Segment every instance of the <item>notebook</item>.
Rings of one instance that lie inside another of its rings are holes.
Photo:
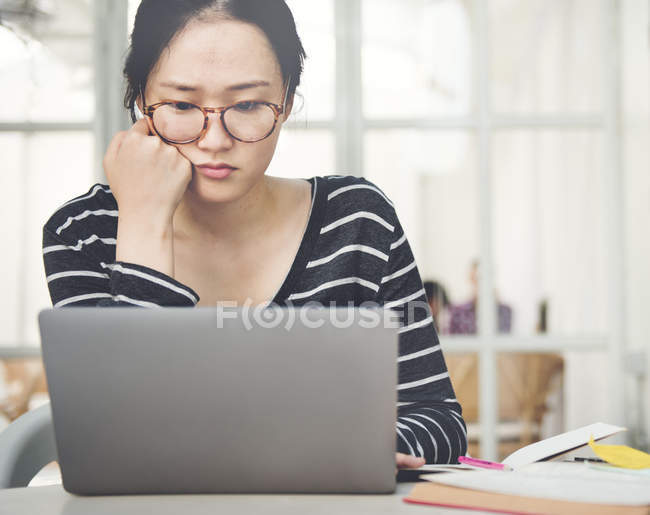
[[[409,503],[440,506],[475,510],[517,514],[578,515],[648,515],[650,508],[642,505],[638,506],[609,504],[609,505],[561,500],[508,495],[432,483],[418,483],[411,492],[404,500]]]

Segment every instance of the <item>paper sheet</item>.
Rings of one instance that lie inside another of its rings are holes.
[[[596,444],[592,435],[589,441],[589,445],[596,455],[607,462],[613,465],[629,469],[650,469],[650,454],[641,451],[624,445],[612,445]]]
[[[583,463],[551,462],[534,463],[514,471],[477,471],[470,474],[448,474],[422,475],[420,478],[447,485],[484,491],[523,496],[602,504],[635,505],[650,505],[650,479],[624,474],[617,475],[596,470]]]
[[[633,475],[639,477],[644,477],[650,479],[650,469],[631,469],[618,467],[613,465],[596,463],[588,463],[589,467],[593,468],[600,471],[605,472],[617,474],[622,474]]]

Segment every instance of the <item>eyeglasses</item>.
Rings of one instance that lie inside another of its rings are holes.
[[[251,143],[263,140],[272,134],[277,124],[279,116],[286,111],[286,105],[290,81],[289,76],[282,105],[260,101],[244,101],[223,107],[203,107],[188,102],[172,100],[166,100],[147,106],[144,100],[144,94],[141,90],[144,108],[142,113],[151,118],[155,131],[162,140],[168,143],[179,144],[189,144],[202,138],[208,130],[208,113],[218,113],[221,123],[225,131],[234,139],[242,142]]]

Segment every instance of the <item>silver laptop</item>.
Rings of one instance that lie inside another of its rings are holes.
[[[51,400],[56,443],[65,491],[78,494],[243,493],[389,493],[395,490],[395,444],[397,361],[397,329],[387,327],[384,310],[301,308],[267,310],[266,317],[259,312],[216,308],[63,308],[43,310],[39,315],[43,354]]]

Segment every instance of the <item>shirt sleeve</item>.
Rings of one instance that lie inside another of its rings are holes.
[[[378,296],[384,307],[392,309],[400,321],[398,359],[398,413],[396,427],[397,451],[425,458],[427,463],[456,463],[459,456],[465,455],[467,448],[466,426],[462,416],[461,406],[456,400],[426,297],[421,278],[404,232],[395,215],[395,231]]]
[[[179,306],[194,307],[200,298],[191,288],[156,270],[137,264],[118,261],[105,262],[87,249],[87,241],[70,242],[50,230],[46,226],[43,230],[43,256],[45,272],[51,299],[54,307],[73,306],[98,306],[102,307],[125,306],[155,307],[162,306]]]

